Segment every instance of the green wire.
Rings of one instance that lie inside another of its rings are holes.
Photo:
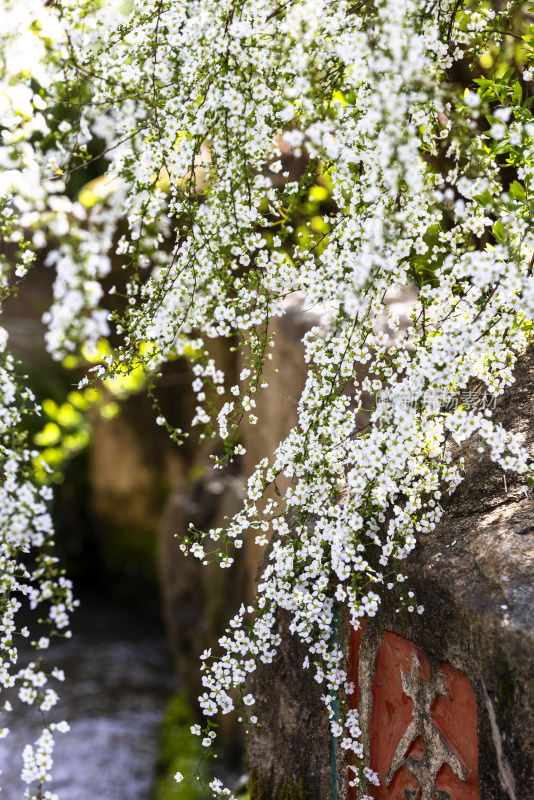
[[[331,740],[331,792],[332,800],[337,800],[337,770],[336,747],[336,738],[332,733]],[[332,645],[339,645],[339,609],[334,606],[330,641]],[[336,695],[331,694],[332,700],[331,704],[334,712],[334,720],[337,721],[339,713],[339,703]]]

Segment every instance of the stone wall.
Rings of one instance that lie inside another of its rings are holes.
[[[388,598],[362,632],[353,632],[342,618],[340,635],[357,691],[354,697],[359,707],[366,763],[377,771],[382,785],[370,791],[376,800],[525,800],[534,796],[534,522],[534,497],[521,493],[521,481],[497,468],[486,455],[478,452],[480,442],[472,441],[461,452],[466,462],[466,479],[457,492],[445,501],[445,517],[434,532],[419,542],[416,550],[401,566],[425,611],[422,615],[396,612],[394,600]],[[314,800],[355,799],[365,792],[347,785],[348,766],[340,748],[332,755],[320,688],[302,676],[302,654],[290,636],[274,663],[261,668],[254,681],[262,727],[253,730],[248,760],[253,776],[251,800],[279,800],[286,797],[310,797]],[[499,401],[494,418],[519,435],[530,452],[534,453],[534,352],[533,348],[521,357],[516,370],[516,382]]]

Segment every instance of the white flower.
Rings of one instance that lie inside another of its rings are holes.
[[[495,139],[499,141],[503,139],[506,134],[507,130],[506,126],[502,123],[494,123],[489,130],[489,134]]]

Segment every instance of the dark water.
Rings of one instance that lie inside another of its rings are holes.
[[[49,685],[60,694],[61,700],[53,711],[55,720],[66,719],[72,728],[68,734],[57,734],[54,755],[54,780],[45,788],[58,793],[60,800],[150,800],[161,716],[167,701],[176,687],[169,649],[159,623],[115,605],[104,604],[93,599],[84,601],[73,622],[73,638],[51,647],[48,663],[57,665],[65,671],[66,682],[50,681]],[[20,779],[23,746],[33,742],[40,732],[37,709],[18,705],[5,723],[12,731],[7,738],[0,740],[1,800],[23,800],[25,785]]]

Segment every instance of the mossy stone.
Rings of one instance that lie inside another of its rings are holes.
[[[190,729],[195,720],[182,691],[173,696],[167,707],[162,721],[159,750],[156,765],[154,800],[199,800],[206,796],[200,782],[195,776],[200,764],[200,775],[203,781],[208,780],[207,771],[201,764],[204,751],[199,738],[192,735]],[[184,775],[184,780],[178,784],[174,778],[177,771]]]
[[[267,778],[263,776],[256,770],[252,770],[249,779],[249,792],[250,800],[311,800],[311,795],[308,789],[303,775],[301,775],[297,784],[282,781],[277,783],[271,778]]]

